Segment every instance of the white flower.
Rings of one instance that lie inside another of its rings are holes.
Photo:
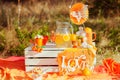
[[[39,38],[43,39],[43,36],[38,34],[34,37],[36,38],[34,39]]]

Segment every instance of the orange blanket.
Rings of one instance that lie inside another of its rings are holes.
[[[4,59],[0,59],[0,80],[21,80],[23,79],[28,80],[32,80],[34,79],[39,75],[37,74],[41,74],[41,70],[37,68],[36,67],[33,71],[27,72],[25,72],[25,68],[24,61],[25,60],[24,57],[19,57],[14,56]],[[95,71],[99,73],[109,73],[109,75],[117,77],[112,80],[119,80],[120,78],[120,63],[115,62],[113,59],[104,59],[103,62],[103,64],[95,67],[94,70]]]
[[[23,80],[21,79],[29,80],[33,80],[31,76],[27,73],[25,71],[25,66],[24,61],[25,61],[24,57],[21,57],[14,56],[4,59],[1,58],[0,61],[0,80]]]
[[[0,67],[8,68],[11,69],[15,69],[24,70],[25,72],[25,61],[24,57],[21,57],[14,56],[4,59],[1,58],[0,61]]]

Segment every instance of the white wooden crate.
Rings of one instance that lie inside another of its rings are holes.
[[[65,49],[66,48],[54,48],[54,46],[52,45],[47,45],[45,49],[44,47],[43,50],[41,53],[36,52],[31,50],[31,47],[27,47],[25,50],[25,61],[26,71],[29,71],[35,68],[35,67],[39,67],[43,70],[42,71],[50,72],[49,71],[57,72],[58,71],[58,67],[57,58],[56,58],[58,54],[59,53]]]

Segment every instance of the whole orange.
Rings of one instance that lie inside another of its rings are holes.
[[[89,68],[85,68],[83,71],[83,75],[88,76],[92,75],[91,74],[91,70]]]

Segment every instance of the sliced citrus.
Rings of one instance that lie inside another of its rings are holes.
[[[69,41],[70,40],[70,36],[68,35],[63,35],[63,40],[65,41]]]

